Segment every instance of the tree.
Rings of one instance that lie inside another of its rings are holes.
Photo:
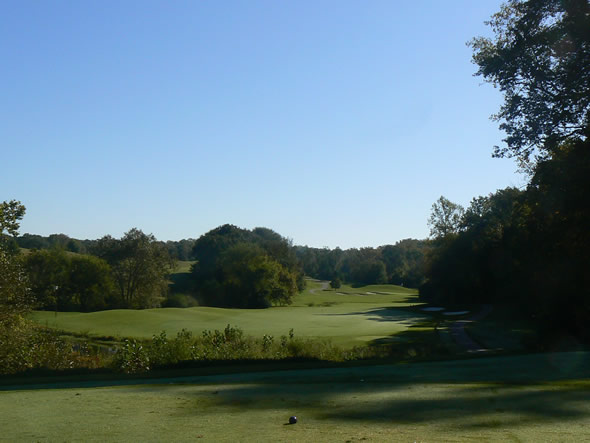
[[[505,101],[493,119],[501,121],[500,128],[506,132],[505,147],[495,147],[494,155],[500,157],[515,157],[523,163],[549,157],[563,142],[586,139],[590,134],[590,3],[586,0],[509,0],[487,23],[496,35],[493,39],[481,37],[473,39],[470,44],[474,50],[473,61],[480,67],[476,73],[502,91]]]
[[[168,288],[168,275],[174,267],[174,262],[171,258],[165,245],[158,242],[153,235],[144,233],[136,227],[129,231],[119,240],[106,236],[99,240],[94,250],[95,254],[109,263],[111,267],[121,306],[127,308],[147,308],[159,306]]]
[[[69,271],[70,259],[63,250],[57,249],[50,250],[34,250],[24,258],[24,269],[26,270],[31,289],[32,294],[38,306],[43,309],[61,311],[68,311],[75,310],[71,303],[68,288]]]
[[[463,207],[452,202],[443,196],[441,196],[432,206],[432,210],[431,215],[428,220],[428,225],[430,228],[430,236],[439,239],[443,238],[450,234],[457,233],[460,227],[461,221],[464,211]]]
[[[335,289],[339,289],[341,286],[341,280],[337,277],[336,277],[330,281],[330,287],[335,290]]]
[[[427,242],[423,240],[409,239],[399,241],[394,245],[387,245],[380,247],[381,257],[386,266],[388,282],[393,284],[406,286],[416,288],[422,284],[424,279],[424,259]]]
[[[0,205],[0,236],[4,239],[8,235],[15,236],[18,234],[18,230],[20,226],[20,221],[24,216],[26,209],[24,205],[22,205],[20,201],[13,200],[9,201],[3,201]]]
[[[12,323],[20,320],[26,311],[30,309],[30,300],[28,294],[26,277],[19,262],[17,254],[9,245],[8,240],[8,236],[16,236],[22,219],[26,211],[25,207],[18,201],[13,200],[0,203],[0,326],[7,326]]]
[[[223,225],[208,232],[197,240],[193,249],[193,253],[197,263],[192,267],[191,276],[194,282],[197,297],[207,305],[246,308],[267,307],[273,304],[290,304],[293,296],[302,288],[303,273],[291,242],[270,229],[264,228],[256,228],[251,231],[231,225]]]
[[[221,259],[221,269],[223,277],[220,282],[228,306],[247,308],[264,308],[274,304],[286,305],[291,303],[291,299],[297,292],[297,288],[294,275],[283,266],[269,256],[257,245],[243,243],[234,246],[224,253]]]
[[[8,241],[8,237],[17,235],[20,223],[25,213],[25,208],[19,201],[0,202],[0,373],[11,372],[16,368],[22,366],[23,356],[27,349],[27,332],[29,328],[25,316],[31,308],[27,279],[20,264],[18,249],[14,250]]]
[[[53,249],[51,250],[34,250],[24,257],[24,266],[30,283],[32,295],[40,309],[45,309],[61,311],[81,311],[86,312],[99,310],[118,306],[112,306],[113,282],[111,274],[111,269],[107,262],[97,257],[68,253],[62,249]]]

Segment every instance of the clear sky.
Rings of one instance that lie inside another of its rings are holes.
[[[525,182],[512,160],[491,158],[492,147],[504,136],[488,116],[497,111],[502,99],[500,92],[476,77],[467,41],[475,36],[491,34],[483,22],[499,9],[500,0],[416,1],[279,0],[207,1],[56,1],[4,0],[0,5],[0,200],[20,199],[28,209],[20,231],[44,235],[63,233],[75,238],[98,238],[107,234],[118,237],[134,226],[163,240],[193,239],[226,222],[245,228],[265,226],[293,240],[295,244],[346,248],[390,244],[404,238],[425,238],[431,205],[441,195],[466,206],[473,197]]]

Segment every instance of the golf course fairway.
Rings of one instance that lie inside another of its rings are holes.
[[[399,333],[430,317],[426,314],[412,311],[407,308],[420,304],[417,291],[393,285],[377,285],[354,288],[343,286],[338,292],[322,290],[322,283],[310,281],[307,290],[296,296],[293,305],[266,309],[229,309],[209,307],[177,308],[162,308],[139,310],[123,309],[86,313],[41,311],[33,312],[31,318],[39,324],[64,331],[93,336],[149,338],[164,331],[171,337],[184,328],[198,336],[205,330],[223,330],[227,324],[241,328],[245,334],[258,337],[267,334],[277,337],[288,334],[291,328],[299,338],[326,339],[341,347],[350,347]]]
[[[293,370],[136,381],[126,381],[127,385],[97,387],[91,382],[66,385],[14,386],[0,392],[0,441],[216,441],[274,442],[287,441],[402,441],[586,441],[590,439],[590,353],[539,354],[510,357],[493,357],[439,362],[324,369]],[[295,414],[299,423],[290,426],[287,420]]]

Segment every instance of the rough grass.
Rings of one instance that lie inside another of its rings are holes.
[[[50,389],[0,392],[0,427],[3,439],[10,441],[192,441],[200,439],[204,441],[499,441],[587,441],[590,437],[590,355],[582,353],[559,354],[479,359],[464,361],[240,374],[152,381],[148,384],[118,387]],[[295,425],[286,425],[290,415],[296,415],[300,421]]]
[[[42,325],[74,333],[85,333],[95,336],[149,338],[164,330],[171,336],[185,329],[198,336],[205,330],[223,329],[227,324],[241,328],[248,334],[253,336],[272,335],[277,337],[286,334],[292,327],[297,337],[329,339],[338,346],[350,347],[397,334],[426,319],[428,315],[410,311],[407,307],[419,304],[415,291],[391,285],[369,286],[362,288],[343,287],[338,292],[321,290],[321,284],[312,281],[309,288],[296,297],[292,306],[263,309],[227,309],[206,307],[184,308],[164,308],[144,310],[116,310],[88,313],[60,313],[41,311],[32,313],[32,319]]]

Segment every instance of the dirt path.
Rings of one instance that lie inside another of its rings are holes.
[[[493,309],[491,305],[483,305],[480,312],[468,318],[469,319],[458,320],[452,323],[450,330],[451,336],[457,345],[462,348],[467,352],[484,352],[489,350],[472,339],[465,330],[465,326],[470,323],[481,320],[487,316]]]

